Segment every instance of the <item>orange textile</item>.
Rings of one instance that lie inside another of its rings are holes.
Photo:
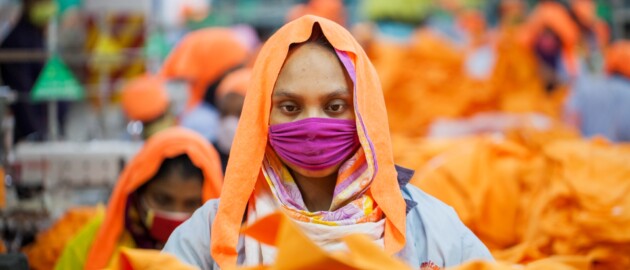
[[[276,212],[265,217],[243,230],[244,234],[270,246],[275,246],[277,250],[277,257],[274,264],[240,268],[242,270],[265,270],[282,269],[286,270],[309,269],[343,269],[352,270],[385,269],[412,269],[404,263],[390,256],[368,238],[362,235],[349,235],[343,239],[349,251],[326,252],[309,239],[288,217],[280,212]]]
[[[164,63],[162,74],[167,77],[172,78],[181,78],[190,81],[192,86],[188,107],[190,109],[199,104],[203,99],[208,86],[214,83],[229,70],[241,64],[244,64],[248,56],[248,52],[246,46],[241,42],[233,31],[227,28],[207,28],[194,31],[186,35],[174,49]]]
[[[287,15],[287,21],[291,21],[299,18],[305,15],[313,15],[323,17],[333,21],[343,26],[345,25],[346,21],[346,17],[344,5],[342,0],[310,0],[305,4],[299,4],[290,9]]]
[[[102,210],[97,207],[82,207],[69,209],[60,219],[56,221],[52,227],[38,234],[34,243],[24,248],[23,251],[27,256],[30,268],[36,270],[53,269],[57,261],[61,255],[66,245],[82,227]]]
[[[124,169],[117,183],[111,196],[104,221],[97,234],[86,261],[86,269],[102,269],[108,266],[109,261],[124,230],[125,208],[128,197],[151,178],[158,170],[164,159],[186,154],[195,165],[202,170],[204,177],[202,195],[203,201],[219,197],[222,181],[222,173],[220,160],[217,152],[203,137],[192,131],[177,126],[160,132],[148,139],[142,149]]]
[[[252,194],[256,182],[259,178],[263,181],[261,167],[267,143],[269,115],[273,88],[280,70],[287,56],[290,44],[308,41],[315,24],[319,24],[325,36],[333,47],[347,53],[352,60],[356,70],[356,80],[355,111],[361,118],[365,129],[358,129],[358,132],[366,132],[372,143],[379,169],[374,178],[369,191],[386,216],[384,238],[385,250],[391,254],[398,252],[405,244],[405,226],[406,222],[405,205],[401,192],[397,184],[397,175],[392,157],[392,152],[385,105],[377,74],[364,51],[347,30],[331,21],[320,17],[308,15],[287,24],[275,33],[265,44],[261,50],[253,70],[252,81],[245,100],[243,111],[236,134],[227,169],[224,188],[215,221],[212,226],[211,254],[221,268],[235,266],[237,257],[236,247],[238,240],[240,227],[248,200]]]
[[[167,112],[169,104],[169,99],[168,94],[165,88],[165,81],[160,77],[148,75],[144,75],[129,82],[122,90],[122,106],[124,111],[129,119],[145,122],[149,122],[155,120]]]
[[[173,256],[169,254],[160,252],[159,250],[135,249],[125,248],[121,248],[119,264],[107,269],[112,270],[156,270],[160,269],[179,270],[194,270],[198,268],[187,265],[179,261]]]
[[[601,139],[580,140],[573,131],[559,126],[547,132],[533,131],[527,129],[507,131],[505,139],[488,136],[482,136],[454,139],[397,139],[400,148],[417,154],[396,155],[397,161],[416,169],[416,174],[411,183],[455,208],[462,220],[492,251],[497,260],[512,263],[524,263],[529,267],[541,260],[550,259],[578,269],[628,269],[630,265],[630,227],[629,199],[630,185],[630,148],[626,145],[613,145]],[[496,269],[480,267],[462,269]]]
[[[611,73],[617,73],[630,79],[630,40],[623,40],[614,43],[609,47],[607,53],[606,51],[605,68],[606,72]]]
[[[452,206],[466,225],[492,250],[509,248],[519,243],[526,229],[523,225],[527,219],[529,201],[539,192],[543,182],[545,169],[545,164],[543,159],[520,145],[503,139],[497,139],[490,137],[481,136],[461,139],[443,153],[437,155],[417,170],[411,183],[430,194]]]
[[[219,85],[217,89],[216,96],[218,98],[222,97],[230,93],[234,93],[242,95],[243,97],[247,95],[246,94],[252,74],[252,70],[249,68],[241,68],[230,73],[226,75],[226,76]]]
[[[549,29],[560,37],[563,47],[563,57],[567,68],[572,75],[576,75],[577,69],[577,61],[576,56],[578,43],[580,42],[580,31],[578,25],[571,17],[567,9],[561,3],[547,1],[538,4],[529,17],[526,27],[522,33],[522,38],[525,43],[530,46],[533,44],[537,36],[541,34],[545,29]]]
[[[524,265],[518,264],[512,264],[500,262],[490,262],[478,261],[466,263],[457,267],[447,268],[447,270],[583,270],[589,269],[587,264],[586,264],[579,258],[549,258]]]
[[[630,150],[624,146],[610,144],[602,140],[568,140],[552,143],[543,149],[549,165],[549,176],[544,193],[531,203],[531,213],[527,225],[528,229],[522,242],[517,246],[494,254],[496,258],[514,262],[525,262],[539,259],[554,255],[578,255],[588,259],[593,269],[630,269],[630,226],[630,211],[630,199],[628,195],[630,191],[630,168],[627,163],[630,158]]]

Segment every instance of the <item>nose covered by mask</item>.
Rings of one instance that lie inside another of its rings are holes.
[[[217,138],[217,147],[221,152],[225,153],[229,153],[235,136],[238,124],[239,118],[235,116],[225,116],[220,121],[220,131]]]
[[[326,169],[341,163],[347,159],[356,152],[360,144],[357,134],[355,120],[336,119],[328,118],[309,118],[293,122],[273,125],[269,127],[269,139],[270,143],[277,155],[287,162],[300,167],[304,169],[314,171]]]
[[[175,229],[189,218],[192,214],[184,212],[172,212],[162,211],[154,209],[149,208],[146,215],[145,224],[149,230],[149,234],[156,240],[162,243],[166,243],[171,234]]]

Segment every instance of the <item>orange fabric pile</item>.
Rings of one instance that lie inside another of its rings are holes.
[[[67,243],[87,222],[98,214],[99,208],[95,207],[72,208],[63,216],[50,228],[37,235],[35,243],[28,246],[23,249],[28,259],[30,267],[35,270],[52,269]]]
[[[511,249],[494,253],[500,259],[524,262],[543,258],[554,255],[578,255],[588,259],[594,269],[630,269],[630,263],[630,210],[630,196],[630,167],[628,163],[630,152],[626,146],[613,145],[600,140],[585,141],[577,140],[552,143],[543,150],[549,165],[548,178],[544,193],[531,203],[531,213],[527,224],[528,230],[522,242]]]
[[[630,269],[630,225],[630,168],[630,147],[626,145],[614,145],[598,140],[585,140],[575,139],[575,133],[561,127],[546,132],[524,129],[507,131],[503,137],[481,136],[456,139],[415,139],[394,137],[395,149],[415,153],[395,154],[397,162],[417,170],[411,183],[455,208],[465,224],[491,249],[497,260],[512,263],[531,263],[546,259],[567,259],[573,263],[563,262],[579,269]],[[485,266],[460,269],[510,269]]]

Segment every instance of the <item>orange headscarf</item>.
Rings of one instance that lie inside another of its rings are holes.
[[[605,70],[609,73],[618,73],[626,77],[626,78],[630,78],[630,40],[625,40],[616,42],[612,45],[610,47],[606,53],[605,66]]]
[[[230,73],[224,78],[217,88],[216,97],[220,98],[230,93],[234,93],[242,95],[243,97],[246,96],[247,88],[249,87],[249,83],[251,79],[252,74],[252,70],[249,68],[241,68]]]
[[[208,86],[213,83],[229,70],[239,65],[244,63],[248,55],[247,47],[242,43],[231,29],[225,28],[207,28],[192,32],[186,35],[180,42],[165,61],[162,72],[164,76],[169,77],[183,78],[192,82],[192,88],[190,97],[187,108],[190,109],[199,104],[203,99]]]
[[[577,71],[577,60],[575,55],[580,37],[580,31],[578,26],[564,6],[555,2],[545,2],[537,5],[530,16],[523,34],[523,38],[526,44],[530,45],[534,44],[536,38],[547,28],[554,32],[559,37],[563,44],[563,56],[566,66],[571,74],[575,75]]]
[[[342,0],[311,0],[306,4],[299,4],[290,9],[287,16],[287,21],[291,21],[299,18],[305,15],[314,15],[326,18],[335,22],[343,26],[346,22],[346,17],[344,5]]]
[[[348,31],[341,26],[329,20],[317,16],[307,15],[285,25],[268,40],[261,50],[253,70],[252,79],[245,101],[243,111],[236,134],[227,169],[225,182],[215,221],[212,226],[211,255],[222,269],[236,264],[237,256],[236,248],[240,229],[247,202],[252,194],[257,180],[265,181],[261,169],[268,138],[268,123],[271,105],[272,91],[289,50],[291,44],[308,41],[315,23],[319,24],[325,36],[334,48],[346,52],[352,60],[356,70],[356,114],[361,116],[362,121],[357,118],[357,126],[364,125],[367,137],[371,140],[379,168],[375,175],[369,192],[385,214],[386,218],[384,241],[386,251],[391,254],[399,251],[405,244],[405,227],[406,223],[405,204],[397,180],[397,175],[394,165],[391,142],[388,126],[387,113],[378,75],[364,51]]]
[[[165,88],[165,81],[160,77],[149,75],[145,75],[133,80],[124,87],[122,91],[122,106],[124,111],[129,119],[145,122],[149,122],[155,120],[167,111],[169,104],[169,99],[168,94]]]
[[[118,242],[124,230],[125,208],[128,197],[155,175],[164,159],[171,158],[184,154],[188,156],[194,165],[202,170],[204,177],[202,192],[203,201],[219,197],[222,181],[222,171],[218,153],[203,137],[192,131],[177,126],[163,131],[148,139],[142,149],[124,169],[118,181],[110,198],[105,218],[96,236],[86,262],[86,269],[104,269],[108,264],[115,251]]]

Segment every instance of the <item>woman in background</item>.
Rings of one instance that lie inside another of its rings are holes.
[[[54,269],[103,269],[114,263],[120,248],[125,247],[148,249],[161,249],[173,230],[190,216],[192,212],[208,200],[218,198],[222,184],[222,173],[217,152],[204,138],[190,130],[175,127],[163,131],[151,137],[142,149],[124,169],[115,187],[104,217],[97,218],[87,224],[68,245],[56,265]]]

